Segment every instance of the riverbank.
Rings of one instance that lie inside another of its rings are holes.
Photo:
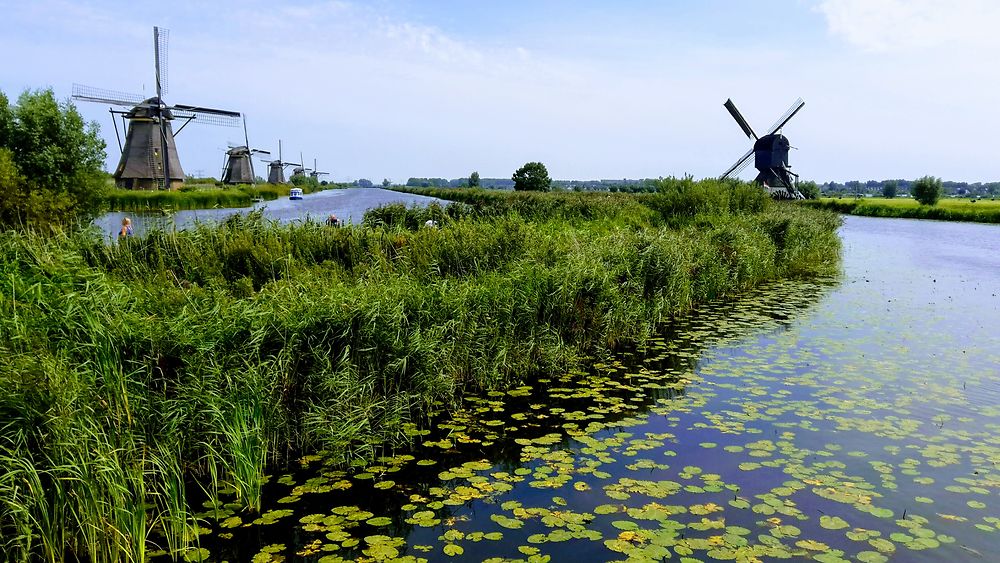
[[[322,450],[339,462],[375,455],[384,444],[406,440],[407,423],[420,424],[426,412],[448,407],[464,394],[509,388],[530,375],[572,370],[586,356],[646,338],[658,323],[706,302],[730,296],[774,279],[830,273],[837,268],[840,248],[834,214],[774,203],[751,186],[705,182],[655,195],[601,194],[510,194],[463,190],[451,195],[478,201],[413,209],[391,206],[370,212],[360,227],[333,228],[310,222],[281,226],[252,216],[173,233],[160,232],[112,246],[82,235],[48,238],[12,233],[0,234],[0,419],[0,464],[10,469],[0,478],[0,531],[5,555],[17,561],[31,552],[52,560],[83,552],[98,560],[146,559],[151,529],[157,546],[179,554],[197,542],[197,524],[186,484],[195,483],[211,500],[227,489],[249,513],[259,509],[266,472],[302,452]]]
[[[941,199],[936,206],[925,206],[910,198],[822,198],[818,200],[807,200],[798,203],[804,206],[858,216],[924,219],[989,223],[1000,223],[1000,201],[985,199],[974,200],[968,199]]]
[[[190,210],[201,209],[249,207],[257,199],[268,201],[288,196],[292,184],[259,184],[257,185],[242,185],[226,187],[200,186],[194,189],[170,191],[164,190],[155,190],[149,191],[112,188],[107,191],[104,197],[104,206],[107,211],[119,211],[140,212]],[[305,183],[301,187],[306,194],[328,189],[337,189],[345,186],[331,184],[324,186]]]

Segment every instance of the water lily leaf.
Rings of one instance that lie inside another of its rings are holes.
[[[850,526],[846,521],[839,517],[835,516],[822,515],[820,518],[820,524],[822,528],[833,530],[847,528]]]

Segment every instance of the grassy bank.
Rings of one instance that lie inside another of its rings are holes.
[[[197,545],[197,515],[187,499],[194,485],[212,499],[220,488],[235,490],[246,511],[258,510],[265,471],[299,452],[324,449],[347,459],[373,454],[381,443],[403,440],[403,422],[421,422],[426,411],[452,402],[462,394],[506,387],[532,374],[572,368],[582,356],[646,337],[661,322],[706,300],[723,298],[769,280],[830,272],[839,262],[836,215],[772,202],[750,186],[708,183],[670,188],[645,198],[620,194],[503,194],[466,190],[435,194],[465,200],[443,208],[409,209],[393,206],[370,212],[359,227],[333,228],[310,223],[279,227],[254,216],[185,232],[160,233],[110,246],[86,234],[44,238],[32,234],[0,233],[0,477],[0,550],[7,559],[58,561],[84,554],[96,561],[143,561],[155,546],[178,556]],[[427,219],[438,220],[439,228],[422,227]]]
[[[1000,201],[984,199],[977,200],[963,199],[941,199],[936,206],[925,206],[910,198],[867,198],[849,199],[824,198],[817,200],[800,201],[800,205],[847,214],[874,217],[886,217],[993,223],[1000,223]]]
[[[272,200],[287,196],[292,186],[287,184],[259,184],[254,186],[245,185],[223,188],[212,186],[199,186],[193,189],[185,189],[174,191],[145,191],[139,190],[109,189],[105,196],[105,208],[110,211],[140,211],[178,210],[249,207],[255,198],[262,198],[266,200]],[[336,185],[314,187],[310,184],[301,186],[305,193],[340,187]]]

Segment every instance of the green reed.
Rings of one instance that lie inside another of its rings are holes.
[[[145,561],[153,548],[177,558],[196,546],[199,516],[191,498],[205,496],[217,512],[219,489],[233,489],[247,511],[259,510],[266,473],[304,452],[322,449],[343,460],[376,454],[384,445],[403,441],[402,425],[466,394],[507,387],[535,374],[571,368],[587,355],[648,337],[660,323],[708,300],[724,298],[770,280],[828,273],[837,267],[839,252],[836,215],[771,202],[742,186],[665,181],[659,194],[508,194],[466,190],[435,193],[463,201],[424,208],[387,207],[370,212],[362,225],[337,229],[310,222],[282,226],[253,215],[181,232],[159,232],[109,245],[93,234],[42,235],[0,233],[0,465],[0,550],[7,559],[56,561],[79,556],[96,561]]]
[[[1000,205],[997,201],[985,199],[941,199],[936,206],[921,205],[913,199],[862,198],[864,199],[824,199],[803,201],[801,205],[845,214],[874,217],[924,219],[967,222],[1000,223]]]

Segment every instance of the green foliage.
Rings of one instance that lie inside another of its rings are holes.
[[[289,180],[292,185],[303,189],[306,194],[320,189],[320,184],[318,178],[304,174],[300,174],[298,175],[293,175]]]
[[[86,124],[71,102],[58,103],[51,89],[23,92],[15,106],[11,106],[4,94],[0,92],[0,228],[52,229],[89,222],[99,211],[105,181],[102,169],[105,145],[98,135],[96,123]]]
[[[573,370],[583,356],[646,338],[657,324],[706,300],[721,298],[779,277],[829,271],[837,261],[836,215],[764,201],[724,183],[682,189],[704,211],[694,215],[664,216],[666,194],[549,194],[451,190],[468,201],[430,208],[390,207],[368,213],[363,225],[336,229],[310,222],[282,226],[255,215],[179,232],[159,232],[109,245],[91,232],[45,238],[31,233],[0,232],[0,441],[0,530],[4,552],[26,559],[60,560],[67,551],[91,560],[140,560],[151,529],[162,531],[172,551],[196,540],[185,485],[199,485],[212,501],[218,489],[232,487],[245,507],[258,508],[267,465],[284,463],[297,452],[323,449],[345,461],[356,455],[371,456],[434,403],[454,404],[464,392],[510,387],[531,374]],[[428,217],[439,222],[438,229],[423,226]]]
[[[820,186],[814,181],[800,181],[797,186],[800,193],[807,199],[814,200],[819,198],[821,194]]]
[[[806,206],[860,216],[944,220],[989,223],[1000,223],[1000,203],[986,200],[975,201],[946,199],[933,206],[921,205],[913,199],[903,199],[899,198],[887,199],[862,198],[855,200],[826,199],[801,203]]]
[[[942,182],[940,178],[936,178],[932,176],[924,176],[915,181],[911,189],[911,192],[914,199],[922,204],[931,206],[936,205],[942,194]]]
[[[890,199],[896,197],[898,192],[898,182],[893,180],[889,180],[884,182],[882,186],[882,197]]]
[[[514,184],[514,190],[519,191],[536,191],[547,192],[551,190],[552,181],[545,166],[540,162],[528,162],[520,168],[516,170],[512,177]]]
[[[470,176],[468,182],[468,187],[472,188],[476,188],[480,187],[480,176],[478,171],[473,171]]]

